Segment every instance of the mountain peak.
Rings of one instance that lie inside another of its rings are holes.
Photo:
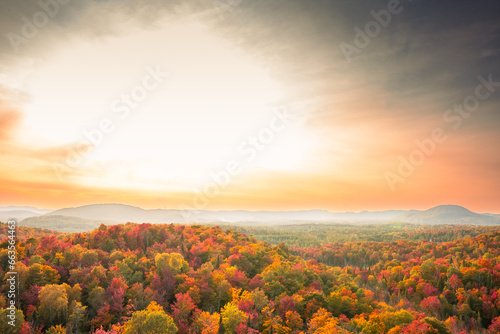
[[[457,212],[472,213],[471,211],[466,208],[462,206],[450,204],[446,204],[448,205],[439,205],[435,207],[429,209],[426,211],[440,211]]]
[[[475,213],[462,206],[449,204],[447,205],[441,205],[422,211],[409,212],[400,216],[396,217],[395,221],[417,224],[470,224],[474,225],[493,224],[498,224],[498,221],[493,217],[488,216]]]

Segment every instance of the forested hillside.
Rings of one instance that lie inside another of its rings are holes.
[[[56,235],[60,235],[60,233],[56,231],[45,229],[33,227],[22,227],[17,229],[17,239],[24,240],[28,238],[38,238],[44,236]],[[8,224],[0,222],[0,240],[3,240],[9,236],[9,231]]]
[[[482,234],[500,231],[500,225],[488,226],[452,225],[417,225],[406,223],[391,223],[387,224],[373,224],[369,225],[351,224],[312,224],[290,225],[273,226],[263,227],[230,225],[221,227],[231,229],[254,237],[259,240],[268,242],[272,244],[278,244],[283,242],[289,246],[310,247],[315,247],[327,243],[357,241],[394,241],[403,240],[422,241],[443,242],[450,241],[466,237],[472,237]]]
[[[18,242],[16,270],[18,274],[21,308],[16,313],[16,327],[0,321],[0,333],[92,333],[101,334],[164,333],[200,334],[234,333],[294,334],[302,333],[498,333],[500,329],[500,232],[490,233],[446,242],[412,241],[371,241],[335,242],[307,248],[266,243],[232,230],[202,226],[131,224],[101,227],[91,232],[40,236],[36,238],[21,238]],[[4,239],[0,256],[1,276],[5,277],[8,270],[8,241]],[[4,278],[0,295],[1,319],[8,314],[6,297],[9,286]]]

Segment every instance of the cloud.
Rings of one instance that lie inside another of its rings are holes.
[[[499,140],[497,133],[500,122],[500,94],[496,93],[457,131],[450,133],[450,142],[440,148],[398,194],[389,194],[381,173],[397,164],[397,156],[408,154],[415,146],[415,140],[426,138],[435,127],[443,126],[442,113],[474,91],[479,75],[491,74],[499,82],[500,30],[498,1],[401,1],[404,9],[348,64],[339,46],[340,42],[353,43],[356,27],[362,28],[374,18],[369,11],[386,9],[388,1],[336,0],[314,1],[292,0],[244,0],[231,8],[218,6],[216,1],[94,1],[72,0],[58,8],[58,12],[15,52],[8,37],[10,33],[22,34],[23,18],[32,20],[34,14],[42,10],[38,0],[14,1],[0,0],[0,73],[11,79],[9,71],[26,63],[34,66],[74,40],[103,40],[109,36],[126,34],[137,29],[152,30],[163,21],[196,17],[266,69],[271,77],[282,84],[286,91],[285,104],[306,100],[318,101],[317,106],[304,111],[305,127],[319,138],[319,144],[309,158],[308,175],[276,175],[271,172],[261,176],[253,188],[250,182],[234,189],[235,199],[220,197],[228,203],[239,204],[269,202],[271,206],[286,204],[327,207],[333,198],[347,205],[382,205],[390,200],[395,204],[408,205],[417,199],[430,203],[441,198],[465,200],[466,194],[448,194],[442,189],[429,195],[432,185],[450,186],[457,177],[464,189],[473,189],[477,197],[479,185],[483,186],[487,201],[497,200],[499,147],[490,144]],[[35,188],[40,195],[43,188],[56,187],[51,163],[63,160],[73,144],[54,146],[28,146],[17,141],[16,132],[22,125],[22,105],[29,101],[20,78],[17,88],[0,89],[0,140],[4,164],[2,175],[11,177],[13,189]],[[94,171],[80,168],[68,177],[69,182]],[[67,192],[79,191],[76,185],[62,188]],[[23,184],[20,180],[26,177],[31,178]]]
[[[13,110],[0,110],[0,142],[3,142],[11,138],[16,127],[19,123],[21,118],[21,114],[17,111]]]

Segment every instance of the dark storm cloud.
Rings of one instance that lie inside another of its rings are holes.
[[[493,0],[471,1],[400,1],[401,13],[392,16],[390,23],[379,32],[359,54],[353,54],[350,64],[339,46],[343,42],[354,46],[355,26],[364,31],[366,23],[374,20],[372,13],[387,9],[391,1],[331,0],[311,1],[297,0],[131,1],[104,1],[60,0],[57,12],[37,34],[26,43],[19,44],[20,57],[43,57],[53,46],[80,35],[100,36],[119,33],[126,25],[152,26],[160,19],[197,15],[246,52],[251,54],[266,67],[275,79],[289,83],[289,90],[296,99],[334,96],[363,89],[377,88],[399,99],[411,98],[420,103],[428,103],[428,113],[440,112],[468,92],[475,84],[479,75],[492,74],[494,78],[500,78],[500,71],[497,66],[500,56],[500,4]],[[13,33],[22,36],[23,18],[32,21],[35,14],[43,10],[41,4],[59,3],[55,0],[36,0],[16,1],[0,0],[0,58],[5,66],[17,56],[8,35]],[[490,116],[498,122],[497,112]],[[389,108],[387,113],[395,113]]]
[[[226,15],[226,19],[218,25],[225,34],[245,47],[281,59],[289,79],[305,82],[309,87],[316,79],[320,84],[318,88],[332,94],[332,88],[338,87],[338,76],[351,74],[354,80],[361,74],[371,72],[371,76],[361,76],[359,80],[365,82],[373,77],[388,90],[398,94],[424,93],[422,86],[431,94],[438,87],[448,93],[469,88],[475,82],[478,75],[490,73],[499,74],[497,63],[500,57],[500,4],[496,1],[401,1],[402,13],[393,16],[389,25],[380,32],[358,56],[354,56],[351,64],[347,63],[339,47],[340,42],[353,43],[355,26],[363,29],[367,22],[374,20],[370,13],[373,9],[377,12],[387,8],[388,1],[243,1],[238,9]]]
[[[323,139],[331,142],[332,148],[324,157],[343,155],[334,148],[340,142],[349,149],[349,155],[358,153],[367,156],[380,153],[382,158],[376,160],[391,166],[399,154],[405,154],[414,147],[416,139],[426,138],[435,127],[450,127],[443,119],[443,113],[455,104],[461,104],[467,96],[473,95],[480,75],[486,78],[491,75],[494,81],[500,82],[500,3],[492,0],[476,1],[401,1],[402,11],[393,16],[390,23],[348,62],[339,46],[343,42],[354,45],[355,27],[364,30],[367,23],[374,20],[371,11],[387,10],[389,1],[276,1],[243,1],[239,8],[225,15],[224,20],[216,24],[222,34],[259,58],[271,60],[275,66],[270,69],[270,74],[290,86],[292,100],[322,98],[330,107],[320,107],[309,115],[309,125],[319,134],[322,128],[330,134]],[[500,86],[469,118],[463,120],[459,131],[448,132],[451,139],[461,143],[461,149],[447,151],[447,146],[440,149],[451,164],[464,163],[474,155],[475,168],[486,175],[494,175],[500,153],[498,148],[487,151],[479,149],[500,141],[498,130],[500,123]],[[378,134],[367,140],[343,135],[360,129],[366,129],[365,135]],[[495,163],[482,163],[491,160]]]
[[[0,0],[0,56],[4,63],[12,60],[17,57],[42,58],[49,53],[52,47],[62,44],[69,39],[86,36],[97,37],[122,33],[127,26],[148,28],[152,26],[160,19],[170,18],[175,19],[181,16],[192,15],[204,10],[205,6],[191,2],[186,2],[181,0],[159,1],[111,0],[107,1],[91,0],[26,0],[20,1]],[[38,19],[39,24],[35,24]]]

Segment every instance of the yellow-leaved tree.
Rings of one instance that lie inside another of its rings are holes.
[[[205,334],[219,334],[219,327],[220,315],[217,313],[211,314],[208,312],[201,312],[197,318],[195,322],[195,326],[198,333]]]
[[[162,253],[156,255],[155,260],[155,265],[157,270],[159,274],[162,274],[165,269],[169,268],[175,276],[176,275],[182,273],[186,273],[189,269],[189,265],[181,254],[177,253]]]
[[[162,307],[155,302],[152,302],[145,310],[134,312],[131,319],[123,325],[123,334],[177,334],[177,329],[172,318],[167,314],[165,312]]]
[[[66,286],[68,285],[61,285],[53,284],[43,286],[40,291],[39,294],[40,305],[38,309],[38,314],[43,323],[47,327],[61,325],[65,325],[67,321],[69,312],[68,305],[68,296]]]
[[[237,328],[240,323],[245,322],[246,324],[247,318],[247,314],[240,310],[236,304],[232,303],[227,303],[224,307],[221,312],[222,320],[223,325],[226,333],[235,333]]]

